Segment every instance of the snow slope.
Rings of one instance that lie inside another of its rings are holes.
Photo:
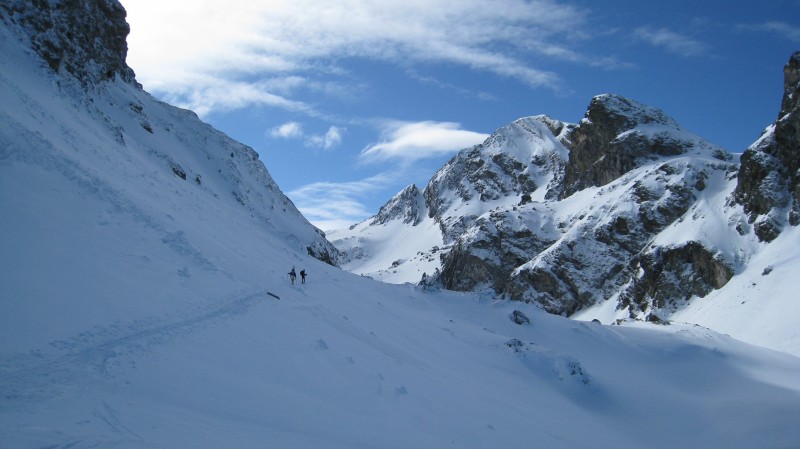
[[[694,300],[686,307],[673,315],[673,320],[697,323],[748,342],[777,349],[800,357],[800,330],[797,326],[798,295],[795,287],[800,267],[800,254],[790,249],[800,248],[800,229],[792,227],[786,229],[779,237],[753,256],[743,271],[735,276],[723,290],[714,291],[705,298]]]
[[[0,42],[0,252],[0,448],[315,448],[623,448],[660,447],[792,448],[800,438],[800,358],[745,344],[695,325],[674,325],[655,330],[572,321],[543,313],[537,307],[480,296],[385,284],[339,270],[308,255],[308,246],[325,247],[318,234],[285,199],[251,152],[199,121],[193,114],[159,103],[134,85],[117,80],[86,87],[62,74],[53,74],[1,21]],[[285,274],[292,265],[309,272],[307,284],[291,285]],[[770,275],[786,275],[777,264]]]
[[[409,233],[405,224],[398,220],[393,220],[378,226],[372,225],[367,221],[358,224],[349,230],[337,230],[329,232],[327,237],[336,242],[337,249],[349,257],[340,266],[347,271],[385,282],[397,284],[418,282],[423,274],[430,275],[440,266],[437,253],[445,248],[438,222],[426,216],[416,225],[419,232]]]
[[[4,447],[196,447],[406,448],[419,447],[680,448],[684,447],[789,448],[797,442],[800,395],[797,358],[751,347],[698,327],[669,327],[665,333],[571,321],[523,307],[532,324],[519,326],[508,319],[516,304],[453,294],[422,294],[413,288],[380,284],[325,268],[304,286],[268,285],[280,300],[262,294],[225,298],[207,309],[189,310],[178,316],[92,328],[44,353],[16,357],[0,378],[4,400],[0,409],[0,433]]]
[[[265,258],[282,259],[285,267],[295,263],[296,253],[306,253],[306,247],[330,248],[320,233],[306,221],[276,186],[254,152],[198,120],[193,113],[158,102],[133,84],[117,81],[90,88],[87,94],[74,79],[52,76],[18,44],[16,37],[3,27],[1,36],[4,59],[0,76],[4,102],[0,115],[0,209],[5,212],[0,224],[0,244],[4,253],[0,278],[4,298],[0,310],[4,322],[0,332],[24,336],[40,343],[81,332],[80,317],[116,320],[142,318],[141,310],[168,313],[189,303],[198,303],[231,291],[251,288],[249,284],[266,276],[281,277],[285,271],[265,271]],[[241,246],[241,235],[262,239],[279,237],[280,246],[267,252],[257,245]],[[38,335],[18,331],[17,326],[35,324],[44,330]],[[5,354],[12,340],[1,338],[0,348]],[[230,260],[249,261],[231,269]],[[17,319],[30,314],[30,323]],[[185,295],[191,287],[197,294]]]

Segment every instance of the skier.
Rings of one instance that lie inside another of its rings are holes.
[[[304,269],[300,271],[301,279],[301,283],[304,284],[305,284],[306,273]]]
[[[291,270],[288,274],[292,285],[294,285],[296,277],[296,274],[295,269],[293,266]]]

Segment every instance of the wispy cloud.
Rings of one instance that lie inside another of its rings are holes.
[[[296,122],[288,122],[275,127],[267,131],[267,135],[273,138],[280,139],[303,139],[306,146],[328,150],[337,147],[342,141],[345,129],[335,126],[330,126],[328,130],[323,134],[316,134],[306,135],[302,125]]]
[[[361,161],[365,163],[393,160],[408,164],[418,160],[449,154],[480,143],[490,136],[480,133],[461,129],[459,123],[426,121],[420,122],[403,122],[393,121],[384,123],[382,134],[384,140],[363,149],[360,156]]]
[[[376,212],[370,211],[361,203],[372,192],[386,188],[397,177],[389,174],[380,174],[363,180],[342,183],[326,182],[316,182],[291,191],[287,194],[306,218],[316,226],[326,231],[343,228],[367,218]]]
[[[707,45],[700,41],[665,28],[659,28],[639,27],[634,32],[635,36],[644,41],[654,46],[659,47],[670,53],[685,57],[697,56],[705,54],[708,49]]]
[[[335,126],[330,126],[327,132],[323,135],[312,135],[307,140],[307,145],[328,150],[338,146],[342,140],[343,129]]]
[[[561,80],[557,74],[533,65],[531,56],[547,59],[576,59],[575,53],[558,42],[576,37],[586,20],[586,13],[581,8],[554,0],[464,0],[456,2],[441,0],[385,0],[378,2],[363,0],[341,0],[334,2],[298,0],[203,2],[195,2],[190,9],[181,0],[123,0],[132,28],[129,38],[129,63],[147,89],[181,98],[199,112],[247,106],[246,97],[219,95],[218,80],[225,80],[242,90],[249,83],[257,102],[295,111],[313,112],[310,106],[289,100],[293,91],[312,86],[321,91],[341,91],[342,85],[319,86],[319,74],[337,73],[337,61],[352,58],[375,60],[406,66],[433,61],[449,63],[517,80],[534,88],[560,89]]]
[[[214,111],[227,111],[263,105],[279,108],[284,110],[303,113],[310,116],[319,117],[323,116],[311,106],[301,101],[296,101],[275,93],[277,89],[272,86],[273,83],[240,81],[213,76],[208,76],[197,74],[176,73],[175,77],[169,80],[156,80],[149,89],[162,93],[166,101],[172,104],[192,110],[202,117],[207,115]]]
[[[482,142],[488,135],[461,129],[460,124],[445,122],[410,122],[386,121],[381,123],[383,141],[365,148],[359,157],[363,163],[388,162],[393,165],[392,170],[365,179],[349,182],[315,182],[293,190],[287,193],[302,213],[316,226],[326,231],[343,228],[363,220],[377,212],[366,207],[363,203],[377,192],[390,189],[400,183],[407,183],[416,176],[414,163],[422,159],[449,154]],[[326,134],[309,137],[302,134],[302,126],[293,121],[272,129],[269,133],[278,138],[300,138],[313,141],[318,148],[324,148],[328,145],[339,145],[342,130],[332,125]],[[396,192],[388,191],[386,197]]]
[[[800,27],[789,24],[785,22],[777,21],[770,21],[765,23],[750,25],[743,25],[739,26],[740,29],[752,31],[761,31],[773,33],[789,41],[796,43],[800,43]]]
[[[483,101],[495,101],[498,99],[495,96],[487,92],[481,91],[472,91],[455,85],[451,83],[444,82],[433,77],[420,75],[420,74],[413,70],[408,70],[407,73],[410,77],[422,83],[438,87],[438,88],[451,91],[466,97],[473,97]]]

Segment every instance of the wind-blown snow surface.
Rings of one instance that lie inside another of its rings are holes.
[[[272,185],[265,172],[240,170],[258,161],[227,163],[249,153],[188,113],[160,104],[131,84],[105,83],[87,95],[76,85],[48,73],[0,27],[0,98],[0,398],[0,448],[209,448],[232,447],[329,448],[486,448],[795,447],[800,436],[800,358],[747,345],[697,326],[668,326],[660,331],[576,322],[542,313],[531,306],[466,295],[384,284],[350,274],[306,256],[305,245],[316,233]],[[307,285],[290,285],[284,273],[293,265],[310,271]],[[531,321],[518,326],[509,318],[517,308]]]

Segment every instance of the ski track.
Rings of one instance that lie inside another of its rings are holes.
[[[69,340],[54,341],[49,344],[64,355],[44,356],[40,350],[4,361],[3,371],[0,375],[0,410],[13,407],[12,403],[19,402],[27,403],[57,395],[68,385],[74,384],[82,378],[93,375],[113,377],[112,369],[123,365],[123,356],[144,353],[154,346],[165,343],[171,339],[243,314],[260,302],[268,301],[265,289],[227,301],[222,301],[210,306],[198,308],[189,312],[187,317],[138,320],[124,325],[119,324],[84,332]]]

